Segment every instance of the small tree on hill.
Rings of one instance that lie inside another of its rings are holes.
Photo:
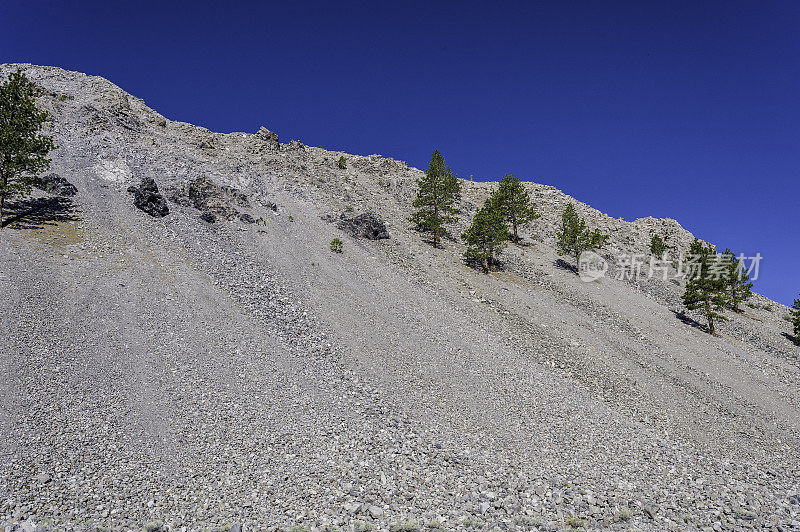
[[[458,179],[446,165],[445,160],[438,150],[435,150],[424,176],[417,181],[418,188],[416,197],[412,204],[416,210],[409,219],[423,229],[433,233],[433,245],[438,247],[445,224],[456,222],[458,211],[454,204],[460,199],[461,184]]]
[[[467,244],[467,249],[464,254],[465,258],[469,261],[479,262],[486,274],[490,272],[495,258],[505,246],[510,234],[501,208],[495,192],[493,192],[476,214],[469,227],[461,236]]]
[[[573,204],[569,202],[562,215],[562,223],[557,235],[557,252],[561,255],[568,255],[574,257],[577,266],[580,258],[580,254],[584,251],[601,248],[609,240],[609,235],[602,234],[598,229],[590,231],[584,219],[578,215]]]
[[[651,237],[650,250],[651,254],[660,259],[662,258],[666,250],[666,246],[663,240],[660,235],[656,234]]]
[[[742,312],[739,305],[752,297],[752,283],[742,261],[737,258],[730,249],[726,249],[722,256],[722,259],[727,269],[726,278],[730,308],[734,311],[738,313]]]
[[[338,159],[337,164],[338,168],[343,170],[347,168],[347,164],[346,159],[343,155]]]
[[[720,312],[724,310],[729,301],[727,290],[727,281],[724,274],[725,268],[719,265],[720,256],[716,252],[713,246],[709,245],[704,246],[699,240],[695,239],[689,250],[689,260],[687,264],[687,280],[684,293],[682,297],[684,305],[690,310],[700,310],[704,313],[708,323],[708,328],[711,335],[716,336],[714,319],[727,320]]]
[[[496,195],[499,202],[499,206],[505,219],[511,224],[514,243],[519,244],[518,227],[540,217],[532,205],[529,194],[524,185],[514,174],[508,174],[501,179]]]
[[[33,185],[37,182],[39,173],[49,168],[50,160],[46,157],[50,151],[56,148],[52,138],[41,133],[42,126],[49,120],[49,112],[38,108],[34,96],[34,85],[22,72],[18,71],[9,75],[8,80],[0,85],[0,228],[2,228],[2,217],[5,200],[15,195],[23,196],[29,194]]]
[[[793,305],[793,314],[792,318],[794,337],[800,342],[800,299],[795,299]]]

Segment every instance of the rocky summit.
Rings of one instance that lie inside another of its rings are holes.
[[[668,264],[664,276],[629,275],[622,257],[647,253],[651,236],[659,233],[674,256],[694,240],[674,219],[613,219],[549,186],[524,183],[542,217],[519,229],[522,242],[503,251],[499,270],[487,275],[465,263],[461,235],[493,185],[463,180],[459,217],[440,247],[432,247],[407,219],[421,170],[382,155],[359,156],[280,140],[272,131],[222,134],[168,119],[105,79],[54,67],[0,65],[0,76],[20,68],[37,86],[37,103],[53,116],[49,131],[57,144],[45,186],[10,205],[0,240],[0,523],[7,530],[394,530],[704,530],[800,531],[800,348],[793,342],[787,308],[756,294],[741,314],[728,312],[715,338],[701,329],[702,317],[681,307],[682,282]],[[588,222],[611,237],[601,254],[610,267],[601,278],[585,283],[555,251],[555,229],[569,201]],[[342,253],[331,253],[333,240],[340,239]]]

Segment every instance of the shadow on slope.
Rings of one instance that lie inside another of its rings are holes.
[[[33,229],[68,221],[74,221],[78,219],[75,213],[75,206],[71,198],[60,197],[44,197],[23,199],[12,202],[7,210],[9,217],[3,221],[3,226],[12,226],[16,229]]]

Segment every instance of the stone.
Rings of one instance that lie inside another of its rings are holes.
[[[240,221],[250,224],[255,223],[255,220],[252,215],[251,215],[247,213],[240,213],[238,217]]]
[[[384,512],[382,508],[373,505],[369,507],[368,511],[370,515],[373,519],[377,519],[381,518],[384,514]]]
[[[132,186],[127,189],[128,192],[134,194],[134,205],[141,210],[153,217],[162,217],[169,214],[169,209],[166,201],[163,196],[159,193],[158,188],[152,177],[143,177],[138,187]]]
[[[242,524],[240,523],[234,523],[229,530],[229,532],[242,532]]]
[[[37,187],[44,191],[56,194],[60,196],[71,197],[77,193],[77,188],[62,177],[55,173],[51,173],[40,178]]]
[[[216,221],[216,216],[213,212],[207,211],[203,211],[200,216],[201,220],[202,220],[209,223],[215,223]]]
[[[367,212],[348,219],[343,213],[337,223],[337,227],[349,233],[356,238],[364,238],[372,240],[386,239],[391,238],[383,221],[373,213]]]
[[[218,184],[206,176],[200,176],[192,180],[183,182],[169,190],[167,195],[172,202],[182,205],[213,213],[218,217],[228,220],[232,220],[238,217],[239,213],[238,207],[250,207],[248,196],[234,187]]]

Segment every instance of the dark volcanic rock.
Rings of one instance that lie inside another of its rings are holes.
[[[367,238],[371,240],[386,239],[391,238],[383,221],[371,212],[367,212],[348,219],[343,213],[337,224],[339,228],[348,232],[355,237]]]
[[[77,188],[62,177],[55,173],[51,173],[40,178],[39,184],[36,186],[42,190],[56,194],[60,196],[64,196],[69,197],[74,196],[77,192]]]
[[[169,212],[169,208],[165,199],[159,192],[156,184],[152,177],[143,177],[138,187],[132,186],[127,189],[129,192],[134,194],[134,205],[151,216],[158,217],[166,216]]]
[[[207,211],[227,220],[235,219],[239,214],[237,207],[250,207],[247,196],[236,188],[217,184],[206,176],[201,176],[191,181],[186,181],[167,192],[170,200],[180,205],[193,207],[201,211]]]

